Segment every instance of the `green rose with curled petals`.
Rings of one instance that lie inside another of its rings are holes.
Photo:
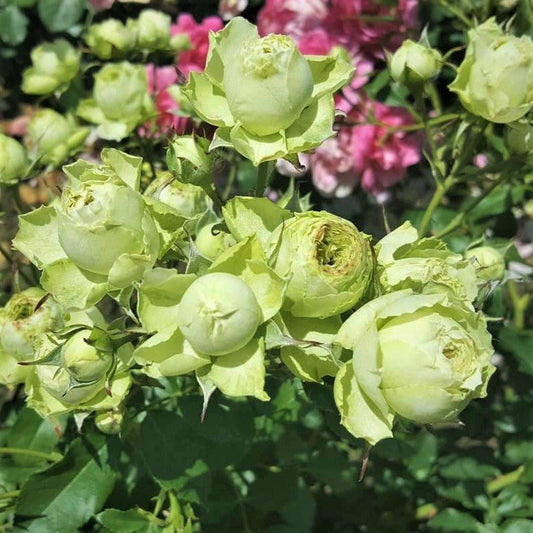
[[[58,39],[52,42],[43,43],[32,50],[31,54],[32,66],[23,71],[22,89],[26,94],[41,95],[48,95],[59,89],[60,90],[66,88],[79,71],[81,55],[81,52],[77,50],[64,39]]]
[[[383,238],[376,246],[379,283],[384,293],[408,288],[423,293],[445,292],[460,300],[474,301],[478,293],[475,269],[472,263],[461,256],[449,250],[444,242],[434,237],[419,239],[416,229],[408,221]]]
[[[222,146],[230,146],[252,161],[254,165],[314,148],[333,135],[334,108],[333,93],[348,82],[353,74],[352,66],[339,56],[303,56],[289,37],[271,34],[260,39],[256,27],[241,17],[236,17],[221,32],[210,34],[210,46],[205,71],[201,73],[192,72],[184,90],[197,114],[204,120],[218,127],[210,149]]]
[[[41,155],[40,161],[45,165],[49,164],[58,166],[70,156],[74,154],[81,149],[90,131],[88,127],[80,127],[71,115],[64,116],[51,109],[40,109],[32,118],[28,126],[27,143],[35,148],[37,154]]]
[[[464,254],[465,258],[469,260],[475,269],[477,279],[480,284],[493,281],[499,281],[503,279],[505,272],[505,263],[504,258],[500,252],[489,246],[479,246],[468,250]]]
[[[113,149],[102,150],[103,165],[99,165],[80,160],[63,168],[69,179],[60,199],[52,206],[44,206],[19,218],[19,230],[13,245],[43,271],[41,284],[56,300],[67,308],[82,309],[99,301],[105,294],[129,287],[133,282],[142,278],[145,272],[155,264],[160,248],[159,236],[153,218],[142,196],[138,191],[142,159]]]
[[[97,132],[102,139],[119,141],[123,139],[139,125],[148,119],[154,111],[154,105],[148,92],[148,81],[144,66],[124,62],[113,64],[106,64],[94,77],[93,98],[82,100],[78,106],[77,115],[87,121],[98,125]]]
[[[354,436],[366,439],[372,445],[382,439],[392,437],[392,424],[396,415],[421,424],[432,424],[454,419],[470,400],[486,396],[487,383],[495,369],[490,361],[493,350],[485,319],[480,313],[476,313],[470,304],[460,302],[443,294],[415,294],[410,290],[403,290],[376,298],[359,309],[346,320],[337,334],[336,342],[345,348],[353,351],[353,358],[342,366],[335,379],[334,397],[341,416],[341,422]]]
[[[138,46],[142,49],[154,51],[169,49],[171,40],[171,19],[169,15],[153,9],[144,9],[139,15],[137,20],[138,36]]]
[[[279,275],[289,280],[283,309],[295,316],[325,318],[340,314],[356,305],[367,292],[374,275],[375,264],[369,237],[361,233],[351,222],[324,211],[318,212],[311,211],[304,213],[297,213],[291,218],[279,225],[272,235],[269,245],[272,266]]]
[[[525,115],[533,105],[533,41],[527,36],[516,37],[505,33],[493,18],[492,18],[468,32],[469,42],[465,57],[458,70],[457,76],[449,88],[458,95],[463,106],[472,113],[492,122],[505,123],[516,121]]]
[[[8,185],[16,184],[20,179],[25,177],[29,170],[30,164],[24,147],[16,140],[6,135],[0,134],[0,183]]]

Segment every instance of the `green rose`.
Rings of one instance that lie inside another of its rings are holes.
[[[23,146],[13,138],[0,133],[0,183],[10,185],[17,183],[21,178],[25,177],[28,172],[30,166],[26,152]]]
[[[136,65],[126,62],[114,64],[107,64],[96,74],[92,98],[80,101],[77,111],[78,115],[89,122],[98,124],[97,134],[103,139],[119,141],[123,139],[140,124],[149,118],[154,109],[153,103],[148,93],[148,83],[145,68],[141,65]]]
[[[443,62],[443,58],[439,52],[422,43],[418,43],[408,39],[404,41],[399,49],[391,56],[389,65],[391,76],[396,82],[400,82],[409,87],[418,87],[438,76]]]
[[[458,299],[472,301],[476,298],[478,290],[476,280],[475,270],[470,261],[466,260],[460,255],[449,250],[444,242],[435,238],[418,239],[417,230],[407,221],[401,226],[390,233],[377,244],[376,248],[378,263],[378,276],[380,285],[383,292],[389,292],[409,288],[417,292],[429,293],[440,292],[446,292]]]
[[[54,41],[41,44],[32,50],[31,54],[32,66],[23,71],[22,89],[26,94],[47,95],[59,90],[66,88],[73,78],[77,75],[80,66],[81,52],[77,50],[64,39],[58,39]]]
[[[325,318],[339,314],[353,307],[363,298],[369,287],[374,275],[374,259],[369,237],[359,232],[351,222],[324,211],[318,212],[295,213],[297,214],[280,225],[273,233],[269,244],[272,266],[279,275],[289,280],[283,308],[295,316]]]
[[[385,295],[371,301],[352,314],[344,323],[337,334],[336,342],[345,348],[353,351],[353,358],[342,366],[335,379],[334,397],[341,416],[341,422],[354,436],[366,439],[371,444],[392,436],[392,424],[396,415],[421,424],[431,424],[454,419],[472,399],[486,396],[487,383],[495,369],[490,361],[493,351],[485,319],[480,313],[476,313],[470,304],[458,302],[444,294],[423,295],[404,290]]]
[[[141,171],[142,159],[113,149],[102,150],[103,165],[99,165],[80,160],[63,168],[69,179],[59,201],[52,206],[44,206],[19,218],[19,230],[13,245],[29,258],[36,266],[43,270],[41,285],[66,307],[84,308],[97,302],[107,293],[124,289],[143,276],[153,265],[158,256],[160,245],[157,229],[147,205],[138,191]]]
[[[138,46],[142,49],[151,50],[149,51],[165,50],[170,47],[171,36],[170,34],[171,18],[164,13],[151,9],[145,9],[140,14],[137,21],[138,33]]]
[[[459,68],[456,78],[449,88],[458,95],[464,107],[473,114],[478,115],[489,121],[500,123],[509,123],[522,117],[533,107],[533,41],[527,36],[517,37],[504,33],[500,26],[492,18],[469,31],[469,42],[465,58]]]
[[[37,153],[42,155],[41,160],[42,164],[50,164],[57,167],[70,156],[73,155],[81,149],[89,133],[89,128],[79,127],[72,115],[64,116],[51,109],[40,109],[34,116],[29,123],[27,140],[30,145],[35,147]]]
[[[135,47],[137,38],[137,32],[131,22],[124,24],[120,21],[115,19],[107,19],[100,23],[92,24],[84,38],[92,53],[100,59],[115,59],[123,57]]]
[[[206,258],[213,261],[225,251],[236,243],[235,239],[232,235],[220,230],[216,228],[217,223],[211,223],[201,228],[196,237],[195,244],[200,254]]]
[[[314,148],[333,135],[334,108],[333,93],[349,81],[353,73],[353,67],[339,56],[303,56],[289,37],[271,34],[260,39],[256,27],[241,17],[236,17],[222,31],[210,34],[210,47],[204,73],[192,72],[184,90],[197,114],[208,123],[218,126],[211,148],[230,146],[252,161],[254,165]]]

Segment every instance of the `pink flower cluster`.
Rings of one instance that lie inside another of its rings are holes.
[[[352,127],[342,127],[336,137],[328,140],[312,154],[304,157],[306,164],[311,167],[315,186],[325,195],[342,197],[349,194],[358,182],[365,191],[378,194],[404,177],[408,166],[415,164],[420,160],[421,135],[403,132],[402,126],[412,123],[412,119],[405,109],[371,101],[362,94],[361,87],[367,82],[376,62],[384,59],[385,50],[394,51],[405,38],[408,31],[417,25],[418,0],[399,0],[393,3],[381,0],[310,0],[303,2],[296,0],[267,0],[258,17],[258,26],[261,34],[282,33],[290,35],[304,54],[327,54],[336,46],[341,46],[348,52],[356,69],[356,74],[351,84],[343,90],[343,96],[337,99],[337,107],[347,114],[349,120],[358,124]]]
[[[147,65],[147,72],[150,94],[153,95],[158,115],[156,122],[158,133],[167,133],[174,131],[181,134],[186,132],[191,127],[190,122],[187,118],[175,114],[180,107],[169,92],[168,87],[178,82],[178,74],[174,66],[155,67],[154,65]],[[208,37],[210,31],[219,31],[223,26],[222,20],[217,16],[206,17],[201,23],[197,23],[191,15],[187,13],[179,14],[177,23],[171,26],[171,35],[185,34],[189,37],[192,46],[190,50],[182,52],[178,57],[176,66],[186,78],[191,71],[202,71],[205,66],[209,46]]]
[[[421,157],[421,144],[423,139],[419,133],[405,132],[402,127],[413,123],[413,119],[404,108],[386,105],[376,101],[367,100],[361,105],[354,107],[347,117],[357,125],[350,127],[341,127],[337,136],[328,140],[310,155],[304,157],[304,164],[311,167],[314,185],[323,195],[340,197],[347,196],[359,182],[364,190],[373,194],[379,194],[405,177],[406,168],[419,162]]]

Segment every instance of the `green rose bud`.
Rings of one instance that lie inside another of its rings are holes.
[[[87,384],[81,386],[73,381],[72,377],[66,369],[59,366],[51,365],[36,365],[36,372],[39,385],[45,391],[61,403],[69,405],[77,405],[82,404],[92,399],[97,393],[103,389],[104,385],[103,381],[97,383]]]
[[[119,258],[125,254],[131,255],[144,254],[147,247],[147,241],[157,240],[155,227],[141,195],[131,188],[107,182],[74,182],[64,190],[57,208],[59,241],[63,250],[71,261],[80,268],[92,273],[107,276]]]
[[[9,185],[17,183],[21,178],[25,177],[29,169],[29,162],[24,147],[14,139],[0,133],[0,183]]]
[[[195,241],[196,246],[200,254],[209,259],[214,260],[226,250],[235,244],[236,240],[231,234],[218,230],[213,231],[213,229],[216,225],[216,222],[205,226],[199,231]]]
[[[138,18],[138,44],[140,48],[153,51],[160,50],[164,50],[170,48],[170,33],[171,17],[161,12],[151,9],[145,9],[140,14]]]
[[[34,342],[45,333],[58,328],[62,326],[62,308],[50,298],[43,300],[47,293],[38,287],[32,287],[13,295],[4,308],[3,318],[0,327],[0,341],[2,349],[20,362],[30,361],[34,359],[35,349]]]
[[[260,39],[256,27],[244,19],[237,16],[221,32],[210,34],[210,48],[204,73],[191,73],[184,90],[197,114],[204,120],[219,127],[210,148],[230,146],[252,161],[255,165],[316,147],[333,134],[334,108],[333,93],[349,81],[353,73],[351,65],[338,54],[334,56],[303,56],[290,38],[283,35],[269,35]]]
[[[37,153],[42,154],[41,161],[44,164],[50,164],[58,167],[65,159],[74,154],[82,148],[83,144],[89,133],[89,128],[85,128],[79,127],[74,118],[70,115],[66,117],[50,109],[41,109],[35,114],[28,126],[28,143],[36,148]]]
[[[22,90],[27,94],[44,95],[50,94],[59,89],[65,88],[76,75],[79,70],[81,53],[74,48],[64,39],[58,39],[49,43],[43,43],[32,50],[31,54],[32,66],[23,72]]]
[[[62,349],[62,365],[77,382],[84,383],[90,383],[102,380],[112,365],[113,357],[113,350],[110,337],[103,330],[97,329],[83,329],[75,333],[67,340]]]
[[[533,41],[527,36],[517,37],[504,33],[493,17],[469,32],[469,42],[465,58],[459,68],[456,79],[449,87],[451,91],[457,93],[464,107],[472,113],[493,122],[508,123],[523,117],[533,106]]]
[[[148,118],[153,109],[153,103],[148,93],[148,83],[145,68],[141,65],[136,65],[126,62],[114,64],[107,64],[94,76],[95,80],[92,99],[82,100],[78,107],[77,114],[89,122],[99,124],[98,133],[103,139],[120,141],[124,138],[138,125]]]
[[[124,419],[124,414],[122,410],[110,410],[102,413],[98,413],[95,418],[95,423],[97,427],[101,432],[105,434],[112,435],[119,434],[121,429],[122,424]]]
[[[508,124],[505,131],[505,138],[506,144],[512,154],[526,154],[533,151],[533,128],[529,122],[525,120],[522,120]]]
[[[407,86],[416,88],[433,79],[438,76],[443,62],[441,54],[436,50],[422,44],[409,40],[405,40],[397,51],[391,56],[389,66],[391,75],[394,80]]]
[[[85,37],[85,41],[94,55],[101,59],[114,59],[123,57],[136,46],[137,34],[132,24],[124,24],[120,21],[115,19],[107,19],[100,23],[91,25]]]
[[[475,269],[477,278],[479,283],[484,283],[490,281],[498,281],[503,279],[505,272],[505,262],[503,256],[496,250],[489,246],[481,246],[467,250],[464,255],[466,259],[470,260]]]
[[[334,389],[335,400],[341,414],[341,422],[354,436],[365,438],[371,445],[392,435],[392,425],[395,414],[420,424],[443,422],[454,419],[470,400],[486,396],[487,383],[495,369],[490,362],[493,350],[485,319],[468,304],[463,304],[443,294],[418,295],[406,290],[382,296],[366,304],[350,316],[342,326],[337,336],[337,342],[345,348],[353,351],[353,359],[344,364],[336,377]]]
[[[383,292],[389,292],[408,288],[418,292],[429,293],[440,292],[447,293],[460,300],[472,301],[476,298],[478,290],[476,280],[475,270],[470,261],[466,260],[460,255],[449,250],[444,242],[435,238],[418,239],[418,234],[416,230],[410,223],[406,222],[383,238],[376,247],[377,253],[379,281]]]
[[[282,224],[273,232],[269,247],[273,254],[273,267],[280,276],[289,279],[283,308],[296,316],[324,318],[344,312],[356,305],[366,293],[374,274],[374,261],[369,237],[359,232],[351,222],[324,211],[316,212],[296,213],[296,215]]]
[[[157,200],[173,209],[180,215],[186,218],[193,219],[203,214],[211,206],[211,202],[204,190],[200,187],[189,183],[185,183],[172,177],[168,172],[151,181],[143,196]]]
[[[169,144],[166,158],[169,169],[177,174],[182,182],[204,187],[211,184],[213,165],[214,161],[213,157],[207,154],[208,146],[208,142],[206,139],[193,136],[176,136]]]
[[[179,305],[178,316],[178,323],[180,330],[195,350],[206,355],[219,356],[239,350],[250,342],[262,320],[262,311],[253,292],[244,281],[234,275],[220,272],[205,274],[192,283],[185,293]]]

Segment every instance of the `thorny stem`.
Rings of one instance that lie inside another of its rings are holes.
[[[509,280],[508,286],[509,294],[511,298],[513,306],[513,321],[516,328],[520,329],[524,329],[525,325],[525,312],[530,303],[531,299],[531,295],[527,294],[520,295],[517,287],[517,283],[513,280]]]
[[[29,449],[13,448],[2,447],[4,448],[0,448],[0,454],[19,455],[24,455],[36,457],[44,459],[51,462],[55,462],[62,459],[62,455],[56,452],[47,453]]]

